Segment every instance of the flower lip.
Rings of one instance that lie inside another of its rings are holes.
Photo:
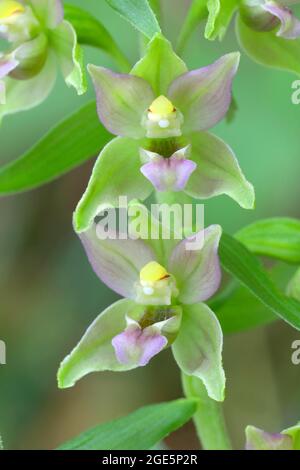
[[[167,158],[163,157],[159,154],[142,149],[140,149],[140,154],[142,162],[145,162],[139,171],[150,181],[157,191],[161,192],[170,190],[178,192],[184,190],[192,173],[196,170],[197,164],[188,158],[190,147],[187,146],[178,150],[169,157]]]
[[[154,327],[148,327],[143,329],[135,322],[130,322],[127,329],[112,339],[112,345],[114,348],[117,359],[120,363],[125,365],[133,363],[140,366],[144,366],[167,345],[168,341],[167,338],[162,335]]]

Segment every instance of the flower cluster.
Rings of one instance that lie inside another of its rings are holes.
[[[35,106],[46,98],[54,85],[58,63],[61,69],[67,85],[74,86],[80,95],[85,91],[85,83],[84,72],[81,60],[81,53],[73,26],[63,19],[64,14],[61,0],[18,0],[0,0],[0,36],[11,44],[7,52],[0,54],[0,119],[5,115]]]
[[[187,248],[194,234],[176,244],[171,240],[135,240],[107,235],[105,240],[97,236],[97,216],[108,208],[118,207],[120,195],[125,196],[134,204],[133,200],[146,200],[152,192],[175,195],[180,203],[180,193],[185,192],[188,197],[204,199],[223,194],[229,195],[245,208],[252,208],[254,204],[254,191],[252,185],[246,180],[232,151],[224,142],[207,131],[225,116],[230,107],[232,82],[239,64],[239,53],[227,54],[211,65],[189,72],[185,64],[174,52],[170,43],[159,33],[150,41],[146,55],[135,65],[130,74],[120,74],[92,64],[88,68],[96,90],[98,115],[104,126],[116,137],[101,151],[86,191],[74,214],[74,226],[83,244],[92,267],[101,280],[125,299],[114,304],[103,312],[89,328],[77,346],[63,362],[58,373],[59,387],[69,387],[89,372],[104,370],[127,370],[147,364],[151,358],[170,345],[176,361],[185,374],[196,376],[203,381],[211,398],[220,401],[224,399],[225,377],[222,365],[222,332],[217,319],[205,302],[217,291],[220,281],[220,269],[217,251],[221,234],[220,226],[212,226],[201,232],[204,242],[203,247],[192,251]]]

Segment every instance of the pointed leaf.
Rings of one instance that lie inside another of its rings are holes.
[[[106,0],[109,5],[128,21],[138,30],[150,39],[151,39],[154,34],[160,32],[160,27],[154,13],[150,7],[148,0]]]
[[[62,175],[96,155],[99,151],[111,138],[110,134],[100,124],[97,116],[95,103],[93,102],[86,105],[56,126],[31,149],[14,161],[0,168],[0,194],[9,194],[23,191],[40,186]]]
[[[185,424],[192,416],[196,410],[197,404],[197,400],[193,399],[182,399],[165,403],[151,405],[141,408],[127,416],[98,426],[81,434],[77,437],[59,447],[59,450],[146,450],[151,448],[171,433]]]
[[[223,234],[221,240],[219,253],[220,255],[221,263],[225,269],[237,279],[240,283],[248,288],[255,296],[278,316],[297,329],[300,329],[300,302],[289,298],[282,294],[270,278],[257,258],[242,244],[227,234]]]
[[[300,303],[300,269],[299,267],[293,276],[288,283],[286,291],[288,296],[293,298],[299,301]]]
[[[300,220],[289,218],[271,218],[269,219],[260,220],[240,230],[235,236],[239,241],[246,245],[249,250],[258,255],[266,256],[290,263],[300,264]]]

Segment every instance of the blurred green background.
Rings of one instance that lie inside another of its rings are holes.
[[[56,387],[56,372],[61,359],[71,350],[95,316],[118,297],[98,281],[89,265],[78,240],[72,230],[72,212],[86,185],[93,165],[91,161],[75,171],[40,189],[0,200],[1,217],[0,236],[0,338],[7,344],[7,365],[0,367],[0,430],[6,449],[51,449],[90,426],[124,415],[145,404],[172,399],[181,396],[180,376],[169,351],[162,353],[146,367],[129,373],[101,373],[87,376],[72,389],[61,391]],[[295,77],[290,74],[263,68],[242,55],[240,70],[234,85],[234,93],[239,108],[235,121],[229,125],[223,122],[214,131],[232,146],[247,177],[256,187],[257,203],[255,211],[245,211],[227,197],[220,197],[206,203],[206,224],[219,223],[230,233],[258,218],[274,216],[300,217],[299,199],[300,149],[300,107],[291,104],[291,85]],[[300,338],[300,334],[280,321],[270,326],[225,338],[224,364],[228,380],[225,408],[226,417],[235,448],[244,447],[244,427],[250,423],[270,431],[277,431],[300,420],[300,366],[291,365],[291,341]],[[78,98],[73,90],[67,89],[60,77],[50,97],[38,108],[6,118],[0,130],[0,164],[13,160],[34,143],[52,126],[94,96],[91,83],[87,94]],[[81,6],[100,17],[133,63],[138,57],[137,33],[101,0],[79,1],[69,2]],[[224,53],[239,49],[232,26],[222,43],[204,41],[202,27],[197,29],[185,52],[185,59],[191,69],[210,63]],[[181,0],[163,0],[163,30],[172,41],[177,37],[181,20],[190,2]],[[197,441],[191,423],[169,437],[167,444],[174,449],[197,449]],[[115,68],[108,57],[98,51],[86,48],[86,61]]]

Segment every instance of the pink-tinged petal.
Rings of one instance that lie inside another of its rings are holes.
[[[216,225],[212,225],[203,231],[179,242],[174,248],[169,260],[168,271],[174,276],[179,293],[178,300],[184,304],[192,304],[204,301],[208,299],[216,292],[219,287],[221,279],[221,273],[218,252],[219,243],[222,231],[220,226]]]
[[[0,79],[2,79],[6,77],[9,73],[17,67],[19,62],[13,58],[3,57],[1,58],[0,56]]]
[[[108,230],[108,238],[101,239],[100,231],[94,223],[87,231],[83,232],[79,235],[84,247],[90,263],[98,277],[109,287],[123,297],[134,299],[136,295],[135,284],[139,279],[140,270],[148,263],[156,259],[156,255],[149,245],[141,239],[136,240],[126,239],[118,239],[118,234]]]
[[[56,79],[56,63],[54,55],[50,52],[48,55],[45,65],[39,73],[31,79],[25,80],[16,80],[9,77],[8,76],[5,82],[6,90],[6,103],[0,106],[0,122],[5,115],[6,115],[29,109],[37,105],[47,98],[53,87]]]
[[[222,364],[223,337],[221,327],[218,320],[215,315],[209,307],[202,303],[183,307],[182,324],[180,328],[178,336],[172,346],[172,350],[176,361],[181,370],[187,375],[196,377],[203,381],[209,396],[213,399],[219,401],[224,401],[225,381],[225,376]]]
[[[30,0],[31,5],[36,15],[42,23],[46,25],[46,28],[53,29],[59,24],[63,21],[64,13],[63,5],[61,0]]]
[[[231,101],[231,94],[232,82],[239,65],[240,54],[236,52],[225,55],[211,65],[184,74],[174,80],[169,89],[168,96],[176,108],[178,108],[183,115],[184,119],[183,131],[186,132],[209,129],[220,121],[226,114],[229,108]]]
[[[276,434],[268,433],[260,429],[253,426],[247,426],[246,431],[246,450],[293,450],[293,441],[291,437],[287,435],[281,434]]]
[[[118,361],[124,365],[129,365],[144,366],[167,345],[168,341],[167,338],[160,334],[159,330],[152,326],[142,329],[137,322],[131,322],[127,328],[120,334],[113,338],[112,342]]]
[[[5,81],[2,81],[6,76],[18,66],[18,61],[6,57],[2,57],[1,59],[0,57],[0,105],[4,105],[6,101],[6,90]]]
[[[96,92],[98,114],[100,119],[103,124],[112,134],[134,138],[141,138],[145,136],[146,131],[142,124],[142,119],[144,114],[154,100],[154,94],[150,85],[144,79],[132,75],[115,73],[103,67],[99,67],[89,64],[88,69],[93,81]]]
[[[267,2],[266,4],[262,5],[263,9],[278,18],[281,24],[280,28],[276,34],[287,39],[297,39],[300,35],[300,21],[294,16],[292,11],[289,8],[280,6],[274,2]]]
[[[166,191],[182,191],[185,187],[192,173],[196,170],[197,164],[191,160],[184,158],[187,149],[183,149],[175,153],[169,158],[165,158],[155,153],[149,152],[142,149],[141,153],[149,156],[150,160],[141,167],[142,174],[152,183],[156,190],[161,192]]]

